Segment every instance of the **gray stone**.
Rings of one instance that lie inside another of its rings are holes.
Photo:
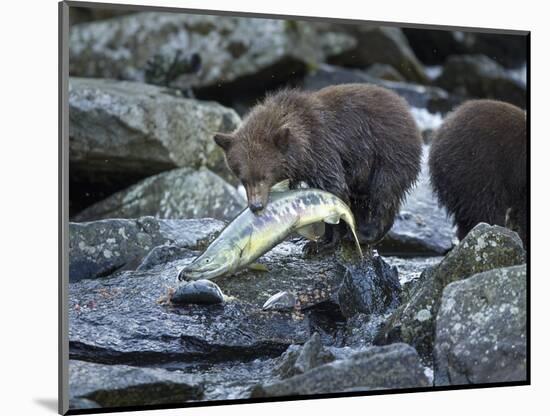
[[[286,291],[282,291],[284,292],[279,292],[272,296],[266,301],[262,307],[263,310],[277,310],[284,311],[293,310],[296,306],[297,299],[293,294]]]
[[[174,403],[181,403],[192,400],[200,400],[203,396],[203,387],[197,376],[193,376],[176,371],[168,371],[163,369],[141,368],[122,365],[111,365],[97,364],[74,360],[69,360],[69,399],[72,409],[87,408],[96,404],[103,407],[137,406]]]
[[[349,24],[319,23],[334,31],[340,30],[354,37],[358,45],[353,49],[345,51],[340,54],[330,58],[329,62],[335,64],[363,68],[376,63],[392,65],[407,80],[418,83],[429,83],[423,65],[417,59],[401,29],[394,27],[363,24]]]
[[[496,62],[484,55],[455,55],[448,58],[443,68],[443,73],[435,80],[435,84],[456,94],[481,98],[490,98],[505,101],[525,109],[526,103],[526,85],[513,76]]]
[[[69,41],[71,75],[144,81],[144,71],[148,60],[157,53],[172,54],[178,50],[188,53],[198,53],[201,57],[202,69],[194,76],[183,75],[174,81],[173,86],[182,87],[218,87],[244,80],[257,86],[273,81],[272,75],[284,80],[294,72],[303,71],[308,66],[324,60],[326,56],[340,53],[355,46],[354,39],[344,34],[318,31],[310,24],[298,21],[193,14],[148,12],[87,24],[76,25],[71,29]]]
[[[312,336],[303,346],[291,345],[279,359],[279,364],[275,367],[274,372],[284,379],[292,377],[298,374],[302,374],[314,368],[332,361],[335,359],[331,352],[323,347],[321,343],[321,339],[318,333],[314,333]]]
[[[126,189],[116,193],[107,198],[87,208],[74,217],[74,221],[87,221],[108,218],[134,218],[144,216],[153,216],[159,218],[179,219],[202,218],[214,218],[224,220],[231,220],[245,208],[246,202],[237,191],[237,189],[212,172],[205,168],[197,170],[186,168],[179,168],[149,177]]]
[[[474,274],[498,268],[517,265],[524,263],[526,258],[522,243],[516,233],[499,226],[490,226],[481,222],[438,264],[425,270],[416,284],[408,301],[396,310],[377,336],[376,343],[383,344],[401,341],[408,343],[415,347],[422,357],[429,361],[432,353],[435,331],[435,321],[443,290],[450,283],[468,278]]]
[[[437,318],[435,346],[435,385],[451,385],[522,381],[526,381],[526,356],[527,352],[526,341],[526,279],[526,265],[495,269],[477,274],[467,279],[449,284],[444,290]]]
[[[391,65],[375,63],[368,68],[365,73],[373,77],[389,81],[406,82],[405,78]]]
[[[145,217],[132,220],[120,219],[105,220],[85,223],[69,223],[69,280],[74,281],[107,276],[118,270],[131,270],[139,267],[144,257],[156,246],[166,243],[177,242],[178,246],[185,250],[203,248],[225,227],[223,222],[211,219],[191,220],[160,220],[149,217]],[[150,266],[154,262],[151,257],[148,262]]]
[[[83,183],[126,185],[146,176],[178,167],[198,168],[205,166],[227,178],[232,177],[225,165],[223,153],[213,140],[213,133],[218,131],[225,132],[233,131],[240,123],[240,119],[234,111],[213,102],[203,102],[178,96],[175,91],[141,83],[99,79],[69,78],[69,149],[71,180]]]
[[[405,344],[395,344],[383,347],[369,347],[365,351],[355,354],[349,359],[339,360],[317,367],[288,379],[270,384],[256,386],[251,393],[251,398],[264,397],[317,394],[341,392],[350,390],[361,391],[422,387],[428,387],[430,383],[425,375],[417,353],[413,348]]]
[[[175,291],[171,298],[171,302],[175,304],[216,304],[223,303],[224,299],[224,296],[220,288],[213,282],[202,279],[204,280],[199,280],[182,284]]]

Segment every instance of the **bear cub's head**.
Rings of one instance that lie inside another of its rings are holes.
[[[232,134],[219,133],[214,136],[215,142],[224,150],[228,166],[246,189],[249,208],[254,212],[259,212],[267,206],[269,192],[272,186],[279,182],[289,178],[288,167],[288,153],[292,135],[290,128],[282,126],[267,128],[264,124],[263,128],[255,128],[254,123],[248,123]]]

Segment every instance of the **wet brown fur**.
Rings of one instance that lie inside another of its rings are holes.
[[[350,84],[327,87],[316,92],[306,92],[298,90],[284,90],[269,96],[249,113],[238,130],[231,135],[216,135],[215,140],[225,151],[228,165],[245,186],[250,204],[266,205],[270,186],[288,177],[293,185],[305,180],[310,186],[332,192],[350,205],[356,219],[360,236],[363,241],[372,243],[382,238],[392,225],[400,204],[407,191],[415,181],[420,170],[421,148],[420,134],[404,100],[392,92],[380,87],[364,84]]]
[[[517,231],[525,245],[527,228],[527,151],[526,118],[524,111],[510,104],[489,100],[473,100],[463,104],[447,117],[435,135],[429,157],[432,184],[440,202],[453,216],[458,229],[458,236],[461,240],[479,222],[507,226]]]

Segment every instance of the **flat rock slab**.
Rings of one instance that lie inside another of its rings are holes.
[[[383,347],[369,347],[364,351],[354,354],[350,358],[336,361],[316,367],[308,371],[285,380],[270,384],[256,386],[252,391],[251,397],[264,397],[321,394],[350,391],[368,391],[372,390],[425,387],[430,385],[416,352],[413,348],[405,344],[394,344]]]
[[[200,400],[203,396],[203,388],[199,377],[176,371],[169,371],[162,369],[142,368],[123,365],[105,365],[73,360],[69,360],[69,395],[70,407],[74,409],[81,408],[135,406],[175,403]]]
[[[69,223],[69,280],[74,281],[107,276],[121,269],[136,269],[144,257],[155,247],[163,244],[172,243],[183,249],[203,249],[224,228],[224,222],[212,219],[172,220],[161,220],[150,217],[145,217],[134,219],[113,219],[83,223]]]
[[[111,278],[78,281],[69,285],[70,352],[71,358],[111,363],[139,364],[207,359],[213,361],[244,359],[281,354],[291,343],[303,343],[310,337],[307,320],[302,316],[261,311],[260,307],[237,300],[220,305],[189,305],[177,307],[166,303],[170,289],[176,287],[178,270],[193,258],[192,254],[187,258],[144,271],[120,272]]]
[[[435,385],[447,385],[472,384],[519,381],[525,381],[527,377],[526,312],[527,278],[525,265],[495,269],[477,274],[465,280],[449,284],[444,290],[436,323],[435,356]]]

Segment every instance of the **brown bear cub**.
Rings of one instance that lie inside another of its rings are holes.
[[[472,228],[480,222],[505,226],[516,230],[525,244],[527,228],[527,151],[526,118],[524,111],[510,104],[489,100],[475,100],[466,102],[449,115],[435,135],[429,157],[432,184],[440,202],[454,217],[459,239],[463,239]]]
[[[360,239],[366,243],[374,243],[381,239],[391,227],[405,193],[415,181],[420,170],[421,152],[421,136],[404,100],[392,92],[376,86],[361,84],[329,86],[313,93],[294,89],[283,90],[269,96],[251,110],[240,127],[232,134],[216,134],[215,141],[224,149],[228,166],[245,186],[250,210],[259,211],[268,204],[268,192],[274,184],[288,178],[293,187],[304,181],[310,186],[333,193],[349,204],[356,219]],[[341,236],[336,227],[327,227],[324,242],[330,248]]]

